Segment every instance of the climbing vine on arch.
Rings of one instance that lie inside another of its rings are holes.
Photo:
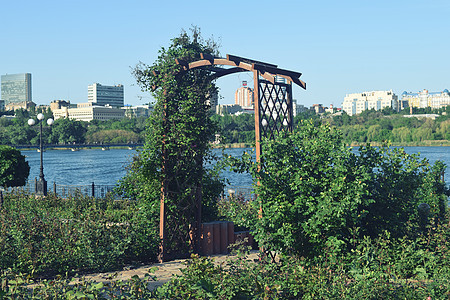
[[[204,218],[214,213],[207,211],[213,207],[212,203],[215,194],[222,192],[222,186],[204,167],[204,162],[208,157],[210,150],[210,144],[216,132],[216,124],[210,119],[210,108],[206,100],[218,89],[209,77],[212,73],[207,69],[197,69],[185,73],[175,60],[182,59],[188,62],[199,60],[200,53],[217,54],[218,44],[212,39],[203,39],[200,30],[194,26],[189,34],[183,30],[178,37],[172,39],[169,47],[160,49],[158,59],[151,65],[140,63],[134,68],[133,73],[143,91],[150,91],[156,101],[153,113],[148,120],[146,140],[143,150],[135,157],[127,175],[121,182],[121,186],[125,193],[147,201],[154,220],[159,218],[159,198],[163,197],[166,220],[164,253],[166,257],[182,256],[188,253],[196,237],[193,228],[198,228],[201,216],[200,203],[202,203]]]

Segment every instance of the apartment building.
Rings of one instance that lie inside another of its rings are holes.
[[[342,105],[342,108],[349,116],[359,114],[363,111],[373,109],[377,110],[381,110],[386,107],[389,107],[396,111],[400,110],[399,109],[399,105],[398,96],[391,91],[372,91],[368,92],[347,94]]]

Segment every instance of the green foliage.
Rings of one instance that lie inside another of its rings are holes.
[[[123,143],[121,144],[130,143],[136,143],[140,141],[139,135],[131,131],[115,129],[116,130],[104,130],[98,131],[88,136],[86,141],[87,143],[106,144],[112,144]]]
[[[216,115],[216,114],[211,117],[213,121],[217,123],[219,130],[218,132],[221,136],[221,143],[246,143],[251,144],[255,142],[255,137],[254,126],[255,122],[253,114],[247,114],[233,115],[225,114],[224,116]]]
[[[97,199],[82,197],[63,199],[50,195],[44,199],[22,194],[8,194],[0,211],[0,269],[5,270],[9,268],[16,272],[34,273],[47,276],[56,274],[75,273],[91,271],[109,271],[117,269],[126,264],[155,261],[159,242],[158,236],[154,225],[149,219],[142,205],[137,202],[117,201],[110,199]]]
[[[213,40],[203,40],[198,28],[192,28],[192,36],[183,31],[180,36],[173,39],[170,47],[160,49],[158,58],[152,66],[140,63],[134,70],[134,74],[142,90],[151,91],[156,101],[154,111],[148,119],[145,143],[144,148],[135,159],[128,174],[122,181],[122,191],[127,195],[149,200],[148,205],[154,213],[159,204],[157,192],[162,188],[167,218],[167,240],[174,243],[167,246],[167,251],[181,255],[190,251],[187,243],[191,228],[195,225],[199,197],[207,195],[202,201],[205,205],[213,196],[208,187],[215,189],[220,185],[205,181],[208,175],[204,167],[204,163],[210,153],[210,142],[214,140],[216,127],[210,116],[210,111],[206,101],[217,89],[210,79],[211,71],[207,69],[198,69],[183,71],[181,66],[176,64],[176,59],[190,62],[200,59],[200,54],[204,53],[212,55],[216,54],[217,46]],[[202,185],[206,189],[201,195]]]
[[[218,214],[225,220],[233,222],[235,227],[235,231],[244,231],[248,230],[254,226],[255,219],[258,214],[258,202],[251,199],[247,199],[240,195],[234,195],[229,197],[220,199],[218,203]]]
[[[89,122],[85,136],[86,142],[102,143],[104,144],[116,138],[120,140],[121,142],[125,140],[126,142],[130,141],[134,141],[141,142],[144,140],[144,134],[145,128],[146,118],[142,117],[135,118],[125,118],[118,120],[112,120],[104,121],[94,120]]]
[[[230,260],[224,265],[214,265],[210,259],[193,257],[184,270],[182,276],[177,276],[153,294],[156,299],[322,299],[423,299],[430,297],[434,299],[446,299],[449,295],[448,287],[450,283],[449,269],[448,224],[443,224],[429,231],[428,235],[422,235],[413,240],[394,239],[387,234],[383,234],[373,239],[367,237],[354,240],[354,252],[337,254],[330,246],[325,248],[322,256],[312,259],[287,257],[281,256],[278,263],[268,261],[263,258],[258,261],[247,261],[244,256]],[[437,250],[435,245],[441,245]]]
[[[12,187],[21,186],[25,185],[27,179],[29,175],[30,168],[28,163],[25,159],[25,156],[22,155],[20,151],[14,148],[8,146],[4,146],[0,145],[0,187]]]
[[[86,132],[86,126],[85,122],[63,118],[55,121],[51,128],[51,133],[48,138],[48,143],[57,144],[80,143],[84,143],[84,135]]]
[[[252,161],[250,154],[244,154],[241,159],[230,158],[230,163],[236,171],[249,171],[259,184],[254,187],[262,210],[262,217],[258,218],[254,215],[252,222],[256,240],[263,248],[302,256],[319,256],[325,247],[332,247],[337,251],[342,251],[351,247],[352,229],[358,227],[358,236],[366,235],[375,237],[386,230],[397,238],[406,235],[412,236],[420,231],[421,223],[417,208],[420,203],[427,203],[431,208],[429,218],[443,218],[446,209],[447,189],[439,178],[445,166],[440,163],[430,166],[426,160],[420,160],[417,155],[407,155],[403,149],[361,147],[356,154],[346,147],[339,132],[332,129],[327,125],[316,126],[311,122],[305,122],[292,134],[285,133],[277,137],[277,141],[264,141],[260,165]]]
[[[409,118],[404,117],[404,113],[399,114],[388,110],[377,111],[373,110],[367,110],[358,115],[352,116],[351,117],[344,113],[340,116],[335,116],[323,120],[323,121],[339,128],[343,133],[344,141],[349,144],[354,143],[378,142],[379,143],[390,141],[397,144],[406,145],[417,144],[421,142],[433,140],[449,140],[449,130],[448,126],[449,120],[449,115],[442,115],[434,120],[425,118],[420,119],[415,117]],[[434,111],[433,113],[442,113],[442,111]],[[343,121],[344,117],[347,121]]]
[[[58,119],[50,128],[44,125],[43,136],[43,140],[47,143],[57,144],[80,143],[89,142],[105,144],[110,143],[131,143],[142,142],[145,123],[145,117],[140,117],[136,118],[126,118],[119,120],[114,120],[102,121],[94,120],[88,123],[86,122],[67,119]],[[0,118],[0,144],[23,145],[31,144],[36,145],[39,143],[39,131],[36,126],[34,127],[27,126],[27,120],[41,111],[29,112],[21,109],[16,111],[16,117],[13,119]],[[45,120],[53,116],[51,111],[44,111]]]
[[[150,271],[140,280],[136,275],[128,281],[115,280],[99,282],[58,277],[54,279],[33,282],[33,275],[15,274],[4,270],[0,276],[0,296],[9,299],[85,299],[218,299],[428,299],[447,299],[449,295],[450,273],[449,223],[435,226],[429,226],[426,234],[419,235],[413,240],[395,239],[386,232],[375,238],[355,238],[353,250],[347,253],[337,253],[330,247],[324,248],[323,255],[313,259],[279,256],[275,263],[264,258],[250,261],[244,253],[221,264],[216,264],[212,258],[193,256],[187,262],[180,276],[174,276],[162,286],[152,290],[149,283],[157,279]]]
[[[402,145],[419,145],[428,141],[435,140],[450,141],[450,125],[449,115],[441,115],[434,120],[404,117],[404,113],[399,114],[389,109],[385,109],[381,111],[377,111],[373,110],[367,110],[358,115],[350,116],[344,112],[340,115],[320,115],[311,110],[308,110],[297,115],[294,119],[294,124],[298,124],[302,121],[308,120],[312,120],[317,126],[322,123],[326,123],[342,131],[344,141],[348,144],[354,143],[359,144],[370,142],[382,143],[388,141]],[[238,116],[225,114],[224,116],[216,115],[211,116],[215,122],[217,122],[223,143],[254,143],[254,115],[242,114]],[[431,113],[444,113],[443,109]]]

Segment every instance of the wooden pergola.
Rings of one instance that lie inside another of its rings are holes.
[[[187,72],[190,70],[198,68],[204,68],[211,72],[211,81],[224,76],[241,72],[253,72],[254,82],[254,101],[256,158],[259,162],[262,150],[260,142],[262,138],[268,138],[273,139],[280,131],[293,131],[292,82],[306,90],[306,83],[299,79],[302,74],[298,72],[282,69],[276,65],[242,57],[227,54],[226,58],[214,57],[211,55],[202,53],[200,60],[189,63],[181,59],[176,59],[176,63],[182,67],[182,72]],[[163,261],[165,250],[165,223],[166,217],[165,200],[165,187],[163,183],[160,212],[160,238],[162,242],[160,250],[160,261]],[[196,217],[196,223],[193,229],[194,238],[194,243],[198,246],[199,243],[195,239],[200,237],[201,221],[201,191],[197,190]]]
[[[259,160],[261,149],[260,140],[265,137],[272,138],[282,130],[287,130],[292,131],[293,127],[292,88],[292,82],[306,90],[306,83],[300,79],[301,73],[278,68],[278,66],[273,64],[258,61],[228,54],[223,58],[214,57],[207,54],[201,54],[201,60],[189,63],[186,62],[181,59],[176,60],[177,64],[181,65],[185,71],[197,68],[206,68],[214,73],[210,79],[213,80],[228,75],[240,72],[253,72],[254,78],[254,97],[256,153],[257,160]],[[227,69],[223,66],[229,66]]]

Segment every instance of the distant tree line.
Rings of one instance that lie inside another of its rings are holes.
[[[398,113],[388,108],[379,111],[367,110],[358,115],[350,116],[344,112],[340,115],[334,115],[327,113],[319,115],[310,110],[297,115],[294,119],[295,128],[303,120],[313,120],[317,125],[325,123],[340,129],[346,144],[390,141],[397,144],[419,143],[426,141],[450,141],[450,106],[439,110],[413,108],[413,114],[440,114],[436,119],[412,117],[404,117],[405,114],[409,114],[409,110],[405,110]],[[43,136],[45,143],[57,144],[90,143],[105,144],[128,143],[139,143],[144,140],[146,117],[104,121],[95,120],[87,122],[64,119],[59,119],[49,128],[45,125]],[[46,119],[53,116],[50,110],[43,111],[39,109],[28,111],[21,109],[15,112],[15,118],[0,118],[0,144],[28,144],[37,145],[39,141],[38,126],[29,126],[26,121],[40,112],[44,113]],[[210,117],[218,125],[221,143],[254,143],[255,139],[254,126],[254,115],[250,114],[232,115],[227,114],[223,116],[214,114]]]
[[[413,114],[440,114],[436,119],[412,117],[404,117],[405,114],[409,114],[409,110],[396,113],[390,109],[386,109],[379,111],[371,110],[367,110],[358,115],[353,116],[349,116],[345,113],[340,116],[326,116],[321,120],[340,129],[346,143],[355,143],[378,142],[390,141],[394,143],[405,144],[412,142],[418,142],[442,140],[450,141],[450,105],[444,109],[437,110],[425,109],[414,109]]]
[[[412,117],[404,117],[405,114],[409,114],[409,110],[405,110],[399,113],[387,108],[380,111],[371,110],[367,110],[358,115],[350,116],[344,112],[340,115],[334,115],[327,113],[318,115],[313,111],[307,111],[297,115],[294,119],[294,125],[296,128],[301,120],[312,120],[318,125],[323,123],[327,123],[334,127],[339,128],[343,135],[344,140],[347,144],[356,143],[379,142],[390,141],[394,143],[405,144],[412,142],[420,142],[432,140],[450,140],[450,106],[438,110],[413,108],[413,114],[440,114],[436,119]],[[223,143],[253,143],[255,139],[254,132],[254,115],[246,114],[236,115],[215,115],[212,117],[219,125],[221,137]]]
[[[143,141],[146,118],[142,117],[136,118],[125,118],[118,120],[112,120],[104,121],[94,120],[90,122],[77,121],[64,118],[56,120],[50,128],[44,122],[43,135],[43,141],[48,144],[73,144],[90,143],[105,144],[128,143],[138,143]],[[36,145],[39,143],[39,129],[38,125],[30,126],[27,123],[28,119],[35,118],[38,113],[44,113],[45,120],[53,116],[50,110],[44,110],[38,109],[29,111],[21,109],[15,111],[15,118],[0,118],[0,144],[23,145],[29,144]]]

